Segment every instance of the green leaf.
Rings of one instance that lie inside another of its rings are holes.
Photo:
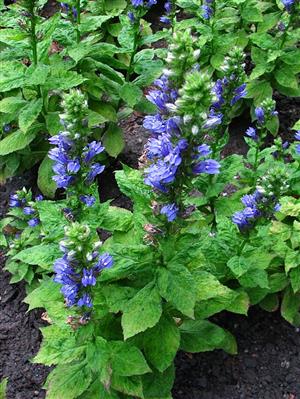
[[[298,80],[292,68],[288,65],[282,65],[277,69],[275,70],[274,74],[277,81],[282,86],[294,89],[298,89]]]
[[[47,389],[46,399],[56,399],[60,398],[69,399],[75,399],[80,395],[87,390],[92,380],[92,376],[85,364],[86,363],[76,363],[74,364],[62,365],[58,365],[50,374],[45,385]]]
[[[24,107],[21,111],[19,115],[19,126],[22,132],[26,133],[30,127],[38,117],[41,111],[43,106],[43,103],[42,99],[35,99],[37,100],[33,100]]]
[[[290,323],[296,326],[300,326],[300,315],[299,311],[300,307],[300,293],[293,294],[291,287],[287,287],[284,292],[284,294],[281,306],[281,313],[284,318]]]
[[[79,360],[81,356],[85,353],[86,345],[79,345],[76,341],[74,333],[71,328],[67,329],[62,329],[58,326],[54,325],[50,325],[41,329],[43,335],[43,339],[41,347],[37,355],[35,356],[34,361],[36,363],[42,363],[45,365],[50,366],[60,364],[72,363],[74,361]]]
[[[56,242],[57,241],[64,236],[64,226],[68,223],[64,215],[63,210],[66,206],[66,203],[62,201],[49,201],[46,200],[35,203],[38,210],[40,219],[43,227],[44,232],[46,233],[48,238],[52,237],[56,238]]]
[[[292,128],[294,130],[300,130],[300,120],[298,120],[294,125]]]
[[[143,93],[141,89],[133,83],[128,82],[130,83],[124,83],[120,90],[120,96],[129,106],[133,107],[141,100]]]
[[[122,318],[122,326],[125,340],[156,325],[161,317],[162,310],[161,299],[157,289],[153,283],[149,283],[134,296],[128,303],[123,313]]]
[[[242,18],[249,22],[262,22],[263,20],[263,16],[259,6],[259,2],[255,0],[251,0],[247,1],[243,4],[241,14]]]
[[[200,352],[210,351],[216,349],[222,349],[231,354],[237,354],[237,347],[235,339],[232,334],[220,327],[206,320],[188,320],[184,321],[180,327],[181,335],[181,349],[185,351],[193,353]]]
[[[105,147],[106,152],[111,156],[113,157],[117,157],[122,151],[125,145],[123,133],[123,131],[118,125],[114,123],[110,123],[110,124],[103,136],[103,143]]]
[[[23,149],[33,141],[35,137],[35,133],[29,133],[25,134],[18,130],[14,132],[5,137],[4,139],[0,141],[0,156],[2,156],[7,155],[19,150]]]
[[[169,302],[177,309],[185,315],[192,318],[194,317],[194,310],[196,299],[196,292],[194,283],[193,278],[191,274],[184,266],[178,265],[168,265],[168,268],[160,267],[158,270],[158,284],[160,295]]]
[[[63,70],[59,69],[59,70],[54,69],[49,77],[45,83],[44,88],[46,91],[55,90],[69,90],[69,89],[79,85],[86,81],[86,78],[85,78],[74,71]]]
[[[3,98],[0,102],[0,111],[1,113],[10,114],[14,114],[18,113],[19,110],[25,106],[26,102],[24,99],[17,97],[5,97],[7,98]]]
[[[297,267],[291,270],[290,275],[291,285],[294,293],[295,293],[299,292],[300,288],[300,266]]]
[[[270,294],[265,297],[259,304],[261,308],[269,312],[273,312],[277,310],[279,306],[279,301],[278,294],[276,293],[272,294]]]
[[[265,99],[272,97],[273,91],[271,84],[267,81],[261,80],[255,80],[248,83],[247,84],[247,98],[253,98],[254,100],[254,105],[258,105],[262,103]]]
[[[147,359],[155,368],[161,372],[165,371],[170,365],[173,361],[175,357],[179,347],[180,341],[180,333],[178,328],[172,318],[162,317],[159,322],[156,326],[148,330],[144,333],[143,342],[143,348]]]
[[[251,288],[252,287],[269,288],[268,278],[268,274],[265,270],[257,269],[250,269],[240,277],[239,276],[239,281],[242,286]]]
[[[52,168],[53,164],[53,161],[46,155],[41,164],[38,171],[38,179],[37,183],[39,188],[43,194],[47,197],[52,198],[54,198],[57,187],[55,182],[54,182],[52,178],[53,174]]]
[[[24,302],[29,305],[28,311],[37,308],[46,308],[49,318],[62,329],[69,329],[69,325],[66,324],[66,321],[69,314],[69,309],[65,305],[63,300],[63,296],[60,291],[60,284],[56,283],[51,279],[44,279],[36,289],[32,291],[25,297]]]
[[[61,132],[62,126],[60,121],[59,112],[48,112],[45,116],[47,129],[48,131],[51,135],[55,135],[59,133],[60,130]]]
[[[5,378],[1,381],[0,386],[0,399],[6,399],[6,390],[8,382],[8,378]]]
[[[140,376],[125,377],[117,375],[118,374],[113,374],[112,376],[111,387],[116,390],[130,396],[131,397],[143,398],[143,391],[142,380]]]
[[[28,271],[28,265],[24,263],[16,262],[10,260],[10,261],[7,262],[5,266],[5,270],[9,271],[12,275],[12,277],[10,281],[11,284],[16,283],[23,280],[26,275]]]
[[[153,373],[144,375],[142,377],[144,397],[148,399],[172,399],[171,390],[173,386],[175,377],[175,369],[173,365],[166,370],[162,373],[155,371]]]
[[[28,264],[33,265],[37,265],[47,270],[51,271],[54,263],[57,258],[61,257],[61,253],[58,244],[42,244],[27,248],[17,253],[13,258],[21,261]]]
[[[125,342],[113,341],[109,343],[109,345],[111,352],[111,365],[113,372],[119,375],[119,376],[128,377],[136,375],[140,375],[145,374],[152,371],[147,364],[145,359],[142,353],[138,348]]]
[[[227,263],[227,265],[232,272],[234,276],[238,278],[245,274],[251,266],[247,260],[247,259],[237,256],[233,256]]]
[[[104,218],[100,224],[101,228],[102,228],[109,231],[116,231],[114,230],[123,231],[128,231],[132,226],[132,222],[133,216],[132,212],[131,212],[126,209],[113,206],[110,206],[104,216]]]

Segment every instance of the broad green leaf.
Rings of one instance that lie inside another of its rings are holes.
[[[10,281],[11,284],[16,283],[23,280],[27,273],[29,268],[28,264],[23,263],[19,262],[15,262],[10,260],[10,261],[7,262],[5,266],[5,270],[8,270],[12,275],[12,277]]]
[[[25,76],[26,67],[21,62],[13,61],[0,61],[0,68],[1,72],[0,79],[0,92],[4,92],[9,91],[16,88],[22,87],[25,83],[25,79],[24,74]]]
[[[294,130],[300,130],[300,120],[298,120],[294,125],[292,128]]]
[[[100,224],[101,228],[102,228],[109,231],[116,231],[114,230],[123,231],[128,231],[132,226],[132,220],[133,216],[132,212],[131,212],[126,209],[113,206],[110,206],[107,210],[104,216],[104,218]]]
[[[269,312],[273,312],[277,310],[279,306],[279,301],[278,294],[274,293],[275,294],[270,294],[265,297],[259,304],[261,308]]]
[[[74,333],[71,328],[67,329],[62,329],[58,326],[54,325],[50,325],[41,329],[43,335],[43,339],[41,347],[37,355],[35,356],[34,361],[36,363],[42,363],[45,365],[50,366],[60,364],[72,363],[74,361],[79,360],[85,351],[85,345],[79,345],[76,341]]]
[[[281,306],[281,313],[284,318],[290,323],[296,326],[300,326],[300,312],[299,314],[300,306],[300,293],[293,293],[291,287],[287,287],[284,292],[284,294]]]
[[[124,393],[125,395],[129,395],[129,397],[143,398],[143,391],[142,380],[140,376],[123,377],[116,374],[112,375],[111,387],[117,391]]]
[[[117,284],[111,284],[103,286],[102,291],[103,294],[110,312],[117,313],[125,308],[128,301],[136,294],[137,290],[134,288],[121,286]]]
[[[46,155],[39,168],[38,173],[38,179],[37,183],[39,188],[44,195],[49,198],[54,198],[57,187],[55,182],[54,182],[52,178],[53,174],[52,168],[53,164],[53,161]]]
[[[111,341],[109,345],[111,352],[111,365],[113,372],[119,375],[119,376],[128,377],[136,375],[140,375],[145,374],[152,371],[147,364],[145,359],[141,351],[136,347],[129,344],[125,342],[117,341]]]
[[[69,315],[69,309],[65,305],[63,300],[63,296],[60,291],[60,284],[56,283],[51,279],[44,279],[36,289],[31,292],[25,297],[24,302],[29,305],[28,311],[37,308],[43,308],[47,309],[47,313],[51,321],[57,325],[62,329],[69,329],[70,327],[66,323],[67,318]]]
[[[61,257],[61,253],[58,244],[42,244],[35,246],[27,248],[17,253],[13,258],[21,261],[28,264],[33,265],[37,265],[47,270],[51,271],[54,263],[57,258]]]
[[[31,126],[38,117],[42,109],[43,105],[43,103],[42,99],[35,99],[37,100],[33,100],[24,107],[22,109],[19,115],[19,126],[22,132],[26,133]]]
[[[40,219],[44,230],[48,238],[50,236],[62,238],[64,234],[64,227],[68,222],[64,215],[63,210],[66,206],[66,202],[56,201],[58,202],[45,200],[35,203],[38,210]]]
[[[174,365],[172,365],[163,372],[154,371],[150,374],[142,375],[143,389],[144,397],[148,399],[172,399],[171,390],[173,386],[175,377],[175,370]]]
[[[232,334],[220,327],[206,320],[187,320],[182,323],[180,327],[181,335],[181,349],[188,352],[193,352],[191,353],[210,351],[216,349],[222,349],[231,354],[237,354],[237,347],[235,339]]]
[[[74,363],[76,364],[59,365],[51,372],[49,376],[45,385],[47,389],[46,399],[57,399],[61,398],[66,399],[75,399],[80,395],[87,390],[92,380],[92,376],[85,364],[86,363]]]
[[[288,65],[282,65],[277,69],[276,69],[274,74],[277,81],[280,85],[286,87],[294,89],[298,89],[299,88],[298,84],[298,80],[292,68]]]
[[[300,266],[297,267],[291,270],[290,275],[291,285],[294,293],[295,293],[299,292],[300,288]]]
[[[123,131],[118,125],[114,123],[110,123],[110,124],[103,136],[103,143],[105,147],[106,152],[111,156],[113,157],[117,157],[122,151],[125,145],[123,133]]]
[[[257,105],[261,104],[265,99],[272,97],[273,90],[271,85],[268,81],[262,80],[255,80],[248,83],[247,84],[247,98],[253,98],[254,100],[254,104]]]
[[[194,317],[194,310],[196,299],[196,292],[194,283],[193,278],[191,274],[184,266],[178,265],[173,265],[167,268],[161,266],[158,270],[158,286],[160,295],[169,302],[177,309],[185,315],[192,318]]]
[[[18,113],[19,110],[25,106],[26,102],[25,100],[19,97],[5,97],[7,98],[3,98],[0,102],[0,112],[7,114],[14,114]]]
[[[46,124],[48,132],[52,135],[56,135],[57,134],[62,130],[62,126],[60,121],[59,112],[48,112],[45,116]]]
[[[240,277],[248,271],[251,266],[244,257],[234,256],[227,262],[227,265],[232,272],[234,276],[238,278]]]
[[[35,133],[29,133],[29,132],[25,134],[19,130],[18,130],[14,132],[5,137],[4,139],[0,141],[0,156],[2,156],[7,155],[19,150],[23,149],[33,141],[35,137]]]
[[[51,74],[48,78],[44,86],[45,90],[49,91],[52,90],[68,90],[73,87],[78,86],[86,80],[86,78],[85,78],[74,71],[62,70],[57,70],[53,69]]]
[[[172,318],[162,317],[157,325],[150,329],[145,332],[143,338],[143,349],[145,353],[147,359],[155,368],[161,372],[165,371],[170,365],[173,361],[175,357],[179,347],[180,341],[180,333],[178,328]]]
[[[268,278],[268,274],[265,270],[257,269],[251,269],[247,271],[238,279],[240,283],[243,287],[252,287],[269,288]]]
[[[161,299],[156,287],[153,283],[149,283],[134,296],[128,303],[123,313],[122,318],[122,326],[125,340],[156,325],[161,317],[162,311]]]
[[[120,96],[129,106],[133,107],[141,100],[143,93],[141,89],[134,84],[129,82],[130,83],[124,83],[120,90]]]

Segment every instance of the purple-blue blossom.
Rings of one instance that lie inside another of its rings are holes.
[[[245,133],[246,135],[254,140],[258,140],[256,139],[258,138],[256,129],[252,127],[249,127],[246,131]]]
[[[255,114],[259,124],[263,124],[265,120],[265,113],[263,108],[261,107],[256,107],[255,110]]]
[[[195,175],[202,174],[202,173],[211,174],[217,174],[219,173],[220,165],[218,162],[212,159],[208,159],[199,162],[194,165],[192,170]]]
[[[177,216],[179,210],[178,206],[174,203],[170,204],[168,204],[163,206],[160,211],[160,215],[161,214],[166,216],[168,221],[171,222],[175,220]]]

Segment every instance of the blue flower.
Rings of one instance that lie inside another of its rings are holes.
[[[206,5],[202,5],[202,15],[205,20],[209,20],[213,14],[213,9],[209,6],[205,4]]]
[[[263,124],[265,119],[265,115],[264,110],[262,107],[256,107],[255,110],[255,114],[257,119],[260,124]]]
[[[112,267],[114,263],[112,256],[107,253],[103,253],[99,258],[95,266],[95,271],[96,269],[99,273],[102,270],[107,269]]]
[[[96,176],[102,173],[105,168],[105,166],[98,163],[94,163],[96,164],[91,165],[89,173],[87,174],[86,181],[89,185],[90,184],[95,180]]]
[[[165,132],[166,130],[165,122],[163,121],[161,116],[158,114],[154,115],[149,115],[144,118],[143,125],[144,128],[151,131],[154,134],[161,134]]]
[[[144,0],[131,0],[131,2],[133,6],[133,7],[137,7],[145,5],[144,4]]]
[[[296,140],[300,141],[300,130],[298,130],[295,134],[295,136],[294,136]]]
[[[212,150],[211,150],[210,146],[207,145],[207,144],[203,144],[199,146],[196,149],[196,156],[197,158],[202,157],[204,157],[210,154],[211,154]]]
[[[80,201],[87,205],[89,207],[93,206],[95,204],[96,200],[94,196],[90,195],[80,195],[79,197]]]
[[[250,127],[246,130],[245,134],[250,137],[254,140],[257,140],[258,136],[257,135],[256,129],[252,127]]]
[[[234,90],[234,97],[232,99],[230,104],[233,105],[239,100],[247,95],[246,85],[245,83],[241,85]]]
[[[290,12],[295,2],[295,0],[281,0],[284,6],[288,12]]]
[[[133,13],[134,12],[129,11],[127,15],[129,20],[132,24],[135,23],[135,17]]]
[[[205,160],[201,161],[195,165],[194,166],[192,170],[195,175],[202,174],[200,173],[213,174],[217,174],[219,173],[220,165],[218,162],[212,159],[207,159],[209,160]]]
[[[44,199],[43,195],[40,194],[35,197],[35,201],[38,202],[42,201]]]
[[[160,213],[161,214],[166,216],[168,221],[171,222],[175,220],[177,216],[179,209],[174,202],[173,204],[169,204],[165,205],[161,208]]]
[[[102,146],[101,142],[98,142],[94,141],[90,143],[84,148],[83,156],[84,154],[84,161],[88,163],[89,162],[97,155],[104,151],[105,148]]]
[[[86,293],[84,293],[82,297],[78,300],[77,305],[80,307],[84,307],[92,308],[93,306],[92,300],[90,295]]]
[[[9,133],[12,129],[11,125],[7,123],[8,124],[4,124],[3,126],[3,130],[5,133]]]
[[[40,222],[39,218],[36,217],[31,219],[27,222],[30,227],[36,227]]]
[[[14,194],[10,195],[9,205],[11,208],[20,207],[22,206],[22,203],[17,194]]]
[[[215,113],[214,109],[213,111],[212,109],[207,119],[203,125],[202,128],[208,130],[213,129],[222,123],[223,115],[224,114],[219,113]]]
[[[28,206],[26,206],[25,208],[24,206],[23,213],[26,215],[31,215],[35,213],[35,211],[32,207]]]
[[[80,162],[78,158],[76,158],[76,159],[68,161],[67,164],[66,168],[69,173],[73,173],[76,174],[80,169]]]
[[[171,13],[172,9],[172,5],[170,1],[166,1],[164,5],[165,11],[169,14]]]
[[[160,18],[160,22],[161,22],[168,25],[169,24],[171,23],[170,17],[169,19],[167,16],[163,16],[161,17]]]
[[[94,275],[94,271],[93,269],[87,270],[89,269],[83,269],[83,276],[81,280],[82,285],[85,287],[90,286],[94,286],[96,283],[96,279]]]

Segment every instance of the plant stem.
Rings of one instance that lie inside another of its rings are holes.
[[[30,38],[34,65],[37,65],[38,61],[37,50],[37,46],[36,27],[36,20],[34,6],[34,2],[30,2],[30,6],[29,10],[30,16]]]
[[[81,15],[81,13],[80,0],[76,0],[76,4],[75,6],[77,14],[76,17],[76,29],[77,39],[77,43],[80,43],[81,36],[80,33]]]

